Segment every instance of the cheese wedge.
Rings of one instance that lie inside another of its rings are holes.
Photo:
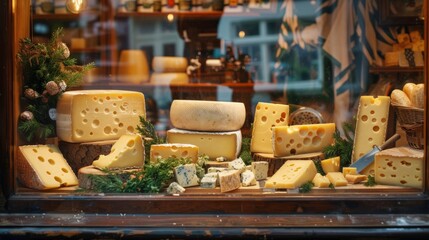
[[[313,179],[312,181],[315,187],[324,188],[328,188],[330,184],[330,183],[329,179],[325,176],[323,176],[319,173],[317,173]]]
[[[372,96],[361,96],[357,113],[356,130],[352,155],[352,162],[356,161],[365,154],[372,150],[374,145],[379,146],[385,142],[388,121],[390,102],[390,97],[386,96],[379,96],[377,99]],[[361,171],[362,174],[367,175],[374,175],[374,163],[371,164]]]
[[[41,190],[57,188],[67,186],[78,185],[78,179],[58,148],[54,145],[27,145],[25,146],[19,146],[17,161],[17,169],[18,179],[25,187]]]
[[[285,189],[292,189],[297,188],[309,181],[312,181],[315,176],[317,172],[316,166],[312,160],[288,160],[271,178],[266,181],[265,186],[266,188]]]
[[[194,131],[214,131],[223,132],[240,130],[245,122],[246,112],[245,107],[243,103],[235,102],[205,101],[197,100],[173,100],[170,110],[170,119],[172,124],[175,128]]]
[[[251,148],[251,152],[262,153],[273,153],[272,132],[272,127],[277,126],[287,126],[289,119],[289,105],[259,102],[256,107],[254,120],[252,128]]]
[[[340,168],[340,157],[335,157],[327,159],[321,161],[321,165],[324,172],[324,173],[333,172],[339,172]]]
[[[206,154],[209,158],[213,160],[219,157],[224,157],[228,160],[232,160],[236,159],[240,152],[242,139],[241,130],[229,132],[206,132],[190,131],[175,129],[171,129],[167,131],[167,143],[180,143],[191,144],[195,145],[199,147],[199,154]]]
[[[342,170],[342,172],[344,176],[349,175],[358,175],[357,170],[357,168],[353,167],[343,167]]]
[[[136,128],[139,123],[139,116],[145,117],[145,102],[144,95],[139,92],[112,90],[82,90],[80,91],[67,91],[63,93],[58,102],[57,107],[57,121],[56,119],[57,134],[60,139],[67,142],[89,142],[107,140],[117,140],[122,135],[136,132]]]
[[[138,135],[122,135],[119,140],[117,140],[111,149],[111,153],[107,155],[100,155],[98,160],[96,160],[91,164],[94,166],[101,169],[106,168],[124,168],[139,167],[143,167],[144,163],[144,159],[145,154],[144,149],[142,138]]]
[[[334,187],[343,186],[347,186],[348,182],[344,176],[343,173],[339,172],[330,172],[326,174],[326,176],[333,185]]]
[[[181,158],[189,158],[195,164],[198,160],[198,156],[199,150],[198,146],[197,146],[190,144],[153,144],[152,146],[151,144],[150,155],[150,161],[153,162],[157,162],[159,158],[160,159],[172,157]]]
[[[273,127],[273,144],[274,156],[287,156],[306,153],[319,152],[323,150],[327,146],[333,143],[333,135],[335,131],[335,123],[327,123],[325,124],[294,125],[290,126],[281,126]]]

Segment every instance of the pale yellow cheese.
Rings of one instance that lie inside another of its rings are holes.
[[[196,163],[198,159],[199,147],[191,144],[153,144],[152,146],[151,144],[150,155],[150,161],[153,162],[157,162],[159,158],[160,159],[172,157],[181,158],[189,158],[194,163]]]
[[[240,130],[245,122],[246,112],[244,104],[240,102],[205,101],[199,100],[173,100],[170,110],[170,118],[172,125],[176,128],[194,131],[212,131],[223,132]]]
[[[17,172],[19,181],[26,187],[40,190],[56,188],[67,186],[78,185],[78,180],[75,174],[56,145],[27,145],[25,146],[19,146],[17,161]]]
[[[185,73],[152,73],[150,77],[150,82],[158,85],[162,85],[179,84],[185,84],[189,83],[189,78],[187,74]]]
[[[332,172],[339,172],[340,168],[340,157],[335,157],[327,159],[321,161],[321,164],[322,168],[325,173]]]
[[[185,73],[188,66],[188,63],[187,58],[183,57],[165,56],[155,56],[152,61],[152,67],[155,73]]]
[[[357,116],[356,127],[352,157],[352,162],[356,161],[365,154],[373,149],[374,145],[379,146],[385,142],[388,121],[390,102],[390,97],[386,96],[379,96],[377,99],[372,96],[361,96]],[[374,173],[374,164],[372,163],[360,172],[363,174],[369,175]]]
[[[200,155],[205,154],[211,159],[213,160],[219,157],[224,157],[229,161],[233,160],[237,158],[239,154],[241,149],[242,137],[240,130],[236,131],[226,132],[206,132],[190,131],[175,129],[171,129],[167,131],[167,143],[179,143],[192,144],[198,146]]]
[[[323,150],[327,146],[333,144],[333,135],[335,131],[335,123],[327,123],[325,124],[294,125],[290,126],[281,126],[273,127],[273,144],[274,156],[286,156],[307,153],[318,152]]]
[[[349,175],[355,175],[359,174],[357,172],[357,168],[355,167],[343,167],[342,170],[342,172],[344,176]]]
[[[145,117],[145,102],[144,95],[139,92],[114,90],[82,90],[80,91],[67,91],[63,93],[58,102],[57,107],[57,118],[56,122],[57,130],[57,134],[60,139],[67,142],[87,142],[107,140],[117,140],[121,135],[136,132],[136,127],[140,124],[139,117]]]
[[[287,126],[289,118],[289,105],[259,102],[256,107],[254,120],[252,128],[251,147],[251,152],[262,153],[273,153],[272,132],[272,127],[277,126]]]
[[[96,160],[91,164],[94,166],[101,169],[106,168],[124,168],[139,167],[143,167],[144,163],[144,158],[145,154],[144,149],[142,138],[138,135],[130,135],[126,134],[121,136],[114,144],[111,149],[111,153],[107,155],[100,155],[98,160]]]
[[[266,188],[285,189],[292,189],[297,188],[301,186],[307,182],[312,181],[315,176],[317,172],[316,166],[312,160],[287,160],[282,166],[273,176],[266,181],[265,186]]]
[[[407,147],[399,147],[381,151],[375,155],[375,180],[377,184],[391,185],[408,187],[419,188],[423,188],[424,174],[424,151]]]
[[[335,187],[343,186],[347,186],[348,182],[344,176],[343,173],[339,172],[330,172],[326,174],[326,176],[333,185]]]
[[[345,177],[348,182],[348,183],[352,184],[356,184],[367,180],[367,176],[365,175],[360,174],[356,175],[351,174],[347,174],[346,176],[345,174]]]
[[[323,176],[319,173],[317,173],[313,179],[312,181],[315,187],[324,188],[328,188],[330,184],[330,183],[329,179],[325,176]]]

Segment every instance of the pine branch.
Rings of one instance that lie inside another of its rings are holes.
[[[341,133],[337,130],[335,132],[333,136],[334,140],[334,144],[326,147],[323,151],[325,158],[330,158],[338,156],[340,157],[340,166],[342,170],[342,167],[349,166],[351,162],[351,157],[353,149],[353,138],[351,137],[354,133],[354,129],[350,123],[344,123],[343,126],[344,133],[346,137],[344,138],[341,137]]]

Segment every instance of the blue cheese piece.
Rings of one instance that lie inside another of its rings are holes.
[[[207,172],[210,173],[216,173],[225,171],[229,170],[227,168],[219,167],[211,167],[209,168],[208,168]]]
[[[182,186],[183,187],[198,186],[199,184],[199,178],[198,178],[195,164],[184,164],[186,165],[182,165],[175,167],[174,172],[175,170],[176,181],[177,179],[178,184]]]
[[[219,186],[219,176],[218,172],[210,172],[212,173],[207,173],[203,176],[206,177],[214,178],[218,181],[216,181],[216,186]]]
[[[179,194],[185,192],[186,190],[176,182],[172,182],[167,189],[167,193],[170,194]]]
[[[252,165],[252,170],[255,175],[256,180],[260,180],[267,179],[268,175],[268,171],[269,167],[268,162],[264,161],[254,161],[256,162],[252,162],[251,167]]]
[[[216,160],[218,162],[223,162],[227,160],[225,157],[221,156],[219,157],[217,157]]]
[[[216,188],[217,178],[218,177],[213,177],[205,176],[201,179],[200,186],[200,187],[205,188]]]
[[[255,174],[251,171],[247,170],[242,173],[241,174],[241,180],[242,186],[246,187],[251,186],[253,186],[257,184],[257,182],[255,178]]]
[[[229,170],[231,171],[227,171],[221,172],[219,174],[219,178],[220,188],[221,192],[227,192],[235,190],[241,187],[241,183],[240,172],[239,170]]]
[[[237,170],[241,170],[245,168],[246,166],[243,160],[241,159],[243,158],[238,158],[230,162],[229,163],[229,168],[232,169]]]

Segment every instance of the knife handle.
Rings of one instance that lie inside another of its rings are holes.
[[[380,150],[384,150],[386,148],[391,144],[395,143],[396,141],[400,139],[401,136],[397,133],[395,134],[391,137],[384,143],[379,147]]]

